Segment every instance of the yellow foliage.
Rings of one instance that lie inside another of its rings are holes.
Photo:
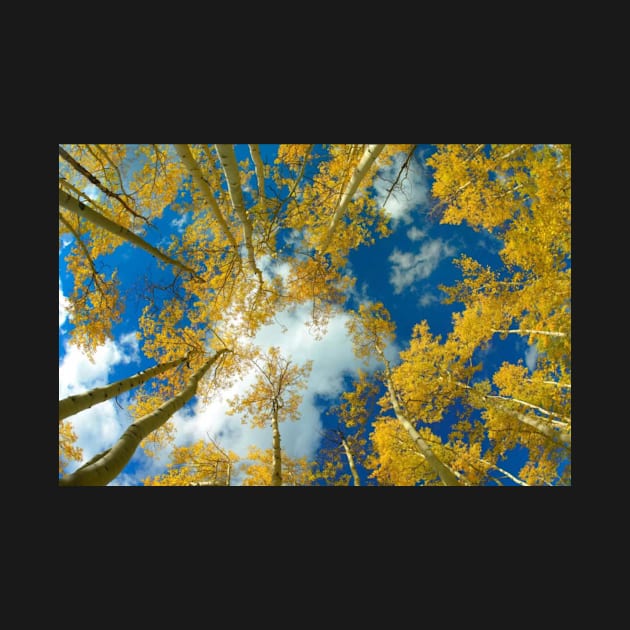
[[[242,486],[272,486],[273,454],[272,448],[264,450],[251,445],[248,450],[247,458],[241,465],[241,471],[244,476]],[[290,458],[283,450],[282,455],[282,486],[304,486],[311,485],[313,480],[309,464],[306,458]]]
[[[72,427],[72,423],[67,420],[59,424],[59,473],[63,474],[66,468],[71,461],[81,461],[83,454],[82,449],[74,444],[78,438]]]
[[[402,425],[396,420],[389,418],[381,418],[374,423],[372,432],[370,436],[373,451],[366,461],[366,468],[373,470],[370,476],[378,481],[379,485],[408,486],[415,486],[421,482],[425,485],[441,485],[437,476],[415,446],[411,438]]]
[[[252,357],[251,362],[255,369],[255,381],[245,394],[237,394],[230,400],[228,414],[233,415],[240,415],[242,423],[249,421],[253,427],[262,427],[268,425],[274,417],[279,422],[287,419],[292,420],[297,420],[299,416],[299,408],[302,398],[300,390],[306,388],[308,376],[312,367],[312,360],[300,367],[294,364],[282,356],[278,347],[271,347],[265,356],[260,361]]]
[[[352,340],[356,356],[367,361],[372,357],[375,351],[379,354],[384,353],[386,346],[394,340],[395,326],[388,311],[380,301],[376,303],[361,304],[357,312],[352,312],[352,318],[348,321],[347,328]]]
[[[190,145],[190,152],[212,197],[201,191],[171,145],[77,144],[62,147],[81,168],[59,157],[60,187],[120,226],[142,236],[199,274],[159,261],[160,279],[133,289],[145,304],[137,327],[145,357],[161,362],[187,354],[189,362],[140,387],[130,408],[133,417],[142,418],[181,392],[211,351],[226,347],[233,350],[197,389],[203,403],[255,365],[256,377],[250,389],[235,396],[229,410],[254,426],[298,418],[301,395],[312,365],[297,366],[273,347],[264,355],[246,345],[279,311],[307,304],[312,308],[311,324],[320,335],[333,314],[343,308],[354,280],[347,268],[349,253],[390,233],[386,215],[374,200],[373,187],[378,169],[413,151],[414,145],[387,145],[362,178],[356,192],[342,204],[367,144],[280,145],[274,164],[264,166],[268,180],[264,199],[251,192],[258,184],[249,158],[238,163],[238,178],[246,204],[245,218],[234,211],[224,173],[213,145]],[[457,261],[463,277],[451,287],[443,287],[447,303],[460,304],[446,338],[432,335],[425,321],[418,322],[394,369],[385,360],[385,349],[395,341],[395,325],[383,303],[361,304],[347,326],[358,358],[378,358],[387,368],[379,375],[388,391],[379,403],[384,412],[398,405],[438,456],[470,484],[483,483],[502,455],[517,446],[525,446],[530,456],[520,475],[529,483],[553,483],[564,455],[544,436],[508,412],[512,408],[570,426],[571,330],[571,151],[570,145],[452,145],[440,145],[428,162],[436,179],[432,189],[443,224],[466,224],[501,240],[502,269],[491,269],[464,255]],[[111,334],[123,311],[128,288],[121,287],[116,271],[107,268],[109,254],[134,245],[61,209],[58,235],[69,243],[65,263],[73,283],[68,299],[72,341],[90,356]],[[377,396],[378,384],[360,373],[352,389],[342,394],[336,411],[347,439],[369,466],[377,483],[398,485],[441,484],[401,423],[388,418],[377,419],[367,445],[365,430],[373,416],[366,404]],[[486,383],[474,382],[483,351],[518,334],[537,350],[533,371],[520,364],[503,364]],[[180,485],[206,479],[198,467],[218,452],[202,442],[174,450],[170,471],[146,485]],[[350,481],[339,451],[316,467],[282,458],[285,485]],[[272,451],[254,451],[245,473],[245,485],[270,485]],[[427,426],[443,420],[457,407],[460,414],[475,415],[475,429],[463,422],[442,442]],[[81,456],[70,424],[60,424],[60,468]],[[151,226],[169,206],[178,215],[178,232],[165,244]],[[142,442],[148,455],[175,439],[173,424],[167,422]],[[491,395],[511,399],[509,409],[491,403]],[[251,257],[262,271],[260,279],[252,272]],[[247,249],[245,234],[251,228],[251,247]],[[231,454],[222,461],[236,462]]]
[[[170,460],[165,473],[152,478],[145,478],[143,482],[144,486],[188,486],[200,483],[210,483],[214,485],[230,485],[234,472],[234,465],[240,460],[235,453],[223,451],[216,442],[200,440],[188,446],[175,447],[171,453]]]

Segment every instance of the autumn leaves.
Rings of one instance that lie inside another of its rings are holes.
[[[434,215],[444,223],[468,225],[495,235],[502,243],[500,268],[488,269],[467,255],[458,258],[461,280],[443,290],[447,300],[460,305],[446,338],[433,337],[427,323],[419,320],[412,337],[396,358],[385,355],[396,333],[385,303],[357,305],[349,328],[357,356],[380,364],[375,372],[358,374],[354,387],[343,393],[335,410],[338,424],[333,441],[311,462],[289,462],[281,448],[281,421],[295,418],[310,365],[297,366],[275,348],[264,354],[251,343],[257,331],[282,310],[309,303],[314,327],[323,332],[331,315],[348,309],[348,291],[355,281],[347,265],[348,252],[388,235],[387,216],[375,201],[372,185],[379,169],[396,155],[412,156],[416,145],[280,145],[275,162],[266,164],[257,145],[249,145],[239,159],[233,145],[68,145],[60,146],[59,237],[71,241],[66,263],[75,283],[69,297],[73,342],[89,354],[111,334],[128,298],[141,299],[145,307],[137,323],[144,355],[155,367],[100,390],[60,402],[60,472],[78,455],[70,416],[118,391],[135,390],[131,425],[108,451],[59,481],[61,485],[105,484],[119,474],[139,446],[149,454],[174,440],[169,418],[195,395],[209,401],[252,367],[258,375],[250,389],[233,398],[233,412],[248,423],[272,426],[270,451],[253,453],[245,478],[264,485],[360,483],[358,467],[367,472],[369,483],[388,485],[489,485],[507,482],[523,485],[570,483],[571,268],[570,211],[571,150],[565,145],[439,145],[427,163],[433,174]],[[209,479],[182,459],[227,461],[233,474],[236,456],[202,444],[177,450],[166,475],[145,482],[154,485],[204,484]],[[147,276],[143,286],[121,286],[116,272],[103,264],[108,254],[125,245],[149,253],[162,277]],[[535,351],[530,365],[507,364],[480,380],[484,347],[520,335]],[[159,244],[152,228],[168,207],[178,213],[181,229]],[[501,464],[514,448],[527,454],[520,470],[508,470]]]
[[[453,316],[453,327],[444,341],[431,335],[427,322],[418,323],[407,348],[400,352],[398,365],[392,369],[381,350],[393,334],[388,314],[382,304],[359,308],[353,328],[358,355],[367,357],[370,346],[385,367],[376,376],[386,388],[379,404],[385,413],[375,420],[368,463],[378,481],[398,485],[432,484],[457,485],[500,484],[508,480],[521,485],[549,485],[570,483],[571,389],[570,146],[490,146],[448,145],[440,147],[427,163],[436,170],[433,193],[442,208],[442,223],[466,222],[478,229],[483,228],[503,239],[502,267],[493,271],[464,255],[457,261],[463,278],[452,287],[443,287],[448,301],[463,303],[463,308]],[[535,349],[529,366],[504,362],[490,378],[478,378],[487,344],[499,344],[510,335],[520,335]],[[499,465],[516,448],[526,453],[525,464],[514,474]],[[444,419],[451,418],[445,431]]]

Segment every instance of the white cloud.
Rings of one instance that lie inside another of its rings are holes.
[[[413,225],[407,232],[408,238],[412,241],[419,241],[423,239],[427,235],[426,231],[420,229]]]
[[[59,278],[59,328],[61,328],[68,318],[68,307],[69,303],[67,298],[64,296],[61,282],[61,278]]]
[[[389,258],[393,265],[390,275],[390,282],[394,287],[394,293],[398,294],[417,280],[425,279],[435,270],[442,259],[455,255],[456,249],[439,238],[434,240],[424,241],[418,253],[402,252],[396,247]]]
[[[189,219],[189,213],[187,212],[176,218],[171,221],[171,225],[174,227],[177,232],[182,233],[184,232],[184,229]]]
[[[110,375],[114,367],[120,363],[129,363],[138,360],[138,343],[134,332],[121,337],[118,343],[109,340],[95,352],[93,364],[77,347],[66,345],[65,354],[59,365],[59,399],[111,383]],[[68,419],[78,437],[76,445],[83,449],[83,462],[109,447],[116,441],[131,420],[126,410],[129,397],[128,393],[119,397],[118,402],[110,400],[101,403],[72,416]],[[67,469],[69,473],[80,466],[82,462],[73,462]]]
[[[135,476],[124,473],[121,474],[109,483],[108,486],[131,486],[138,485],[138,480]]]
[[[418,305],[424,307],[428,306],[434,303],[439,302],[439,298],[431,292],[424,292],[420,297],[418,301]]]
[[[272,346],[280,347],[282,354],[296,365],[302,365],[309,360],[313,361],[307,389],[303,390],[303,397],[298,421],[283,421],[280,426],[282,448],[291,457],[313,457],[319,444],[322,425],[319,409],[316,404],[316,396],[335,398],[344,388],[344,375],[355,374],[358,368],[364,366],[354,355],[351,342],[345,327],[348,315],[340,313],[330,321],[326,335],[318,340],[310,334],[305,324],[309,317],[310,308],[306,305],[290,313],[286,312],[278,316],[279,324],[264,327],[256,336],[255,342],[264,350]],[[211,436],[217,439],[222,448],[233,451],[244,458],[250,445],[255,445],[262,449],[270,449],[272,441],[271,428],[255,429],[241,422],[238,416],[227,416],[228,401],[236,393],[243,393],[254,379],[253,371],[230,389],[204,407],[199,400],[190,412],[178,412],[173,418],[177,430],[176,445],[186,445]],[[395,355],[395,349],[388,349],[387,355]]]
[[[282,448],[291,457],[313,457],[321,440],[322,420],[316,401],[317,396],[335,398],[344,388],[344,377],[366,367],[354,355],[346,328],[347,314],[340,314],[331,319],[326,335],[319,340],[309,333],[306,323],[310,314],[309,304],[278,316],[279,323],[264,327],[254,340],[264,350],[272,346],[280,347],[282,354],[299,366],[312,359],[313,364],[300,408],[300,418],[296,421],[285,421],[280,424]],[[253,372],[204,406],[199,398],[190,406],[178,411],[172,419],[176,429],[175,446],[188,445],[201,439],[216,438],[224,450],[232,450],[244,459],[251,444],[263,449],[270,449],[272,441],[270,426],[258,430],[240,422],[239,417],[227,415],[228,402],[233,393],[243,393],[254,378]],[[110,383],[112,370],[115,365],[135,360],[138,350],[136,335],[130,334],[119,339],[117,343],[109,342],[99,348],[92,363],[74,347],[68,347],[59,369],[59,398]],[[113,445],[131,420],[125,410],[132,391],[119,398],[120,408],[113,399],[70,417],[84,455],[83,462]],[[135,485],[148,476],[155,476],[164,472],[171,450],[169,446],[150,459],[138,450],[132,460],[137,468],[132,477],[125,472],[109,485]],[[393,346],[386,350],[386,355],[393,360],[398,350]],[[67,468],[70,473],[82,463],[77,463]],[[232,486],[241,482],[235,476]]]
[[[94,363],[90,361],[76,346],[66,345],[66,352],[59,366],[59,394],[60,398],[108,384],[109,375],[118,363],[129,363],[138,360],[138,342],[133,332],[121,337],[118,343],[109,340],[97,349],[94,355]]]
[[[525,361],[527,366],[532,373],[535,368],[538,355],[538,351],[537,344],[529,346],[525,352]]]
[[[274,277],[279,276],[285,281],[288,279],[291,269],[290,263],[283,261],[279,261],[266,254],[257,258],[257,263],[263,274],[263,278],[267,281],[271,281]],[[246,251],[245,253],[245,259],[247,256]]]
[[[129,333],[121,335],[119,341],[119,345],[123,353],[122,356],[122,362],[126,364],[133,362],[140,362],[139,343],[137,335],[135,331]]]
[[[409,162],[406,174],[402,175],[396,186],[396,190],[390,194],[384,209],[389,214],[395,229],[400,221],[407,225],[412,223],[411,213],[416,207],[427,203],[429,186],[427,176],[421,162],[413,159]],[[374,182],[377,203],[382,205],[385,201],[390,190],[406,158],[403,153],[393,158],[391,166],[380,170]]]
[[[108,400],[74,415],[68,419],[78,437],[75,444],[83,450],[83,462],[72,462],[67,468],[67,472],[71,472],[95,455],[112,446],[117,440],[131,421],[126,409],[128,395],[119,396],[119,402],[122,408],[118,407],[114,400]]]
[[[92,200],[98,203],[102,202],[105,198],[105,194],[95,185],[89,182],[82,190],[83,193]]]

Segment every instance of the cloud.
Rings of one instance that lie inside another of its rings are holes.
[[[312,359],[313,364],[300,408],[300,418],[296,421],[285,421],[280,424],[282,448],[291,458],[314,457],[321,438],[322,422],[321,411],[317,403],[319,397],[335,399],[344,389],[344,378],[366,367],[354,355],[351,342],[346,330],[347,314],[341,313],[330,320],[327,333],[318,341],[305,326],[310,314],[310,305],[305,305],[293,311],[281,313],[277,318],[280,323],[263,327],[254,340],[264,350],[272,346],[280,347],[282,354],[299,366]],[[255,378],[254,370],[230,389],[223,392],[205,406],[199,398],[171,417],[176,429],[175,446],[187,445],[212,436],[226,450],[231,450],[244,459],[251,444],[268,450],[272,445],[271,427],[260,429],[241,423],[239,417],[227,415],[229,399],[236,393],[243,393]],[[113,367],[136,360],[138,353],[138,344],[134,334],[130,333],[118,339],[116,343],[109,341],[98,349],[93,364],[75,347],[69,346],[59,368],[59,398],[110,383]],[[131,421],[125,409],[133,391],[119,397],[120,406],[114,401],[107,401],[69,418],[79,438],[77,444],[83,449],[84,461],[111,446],[119,437]],[[137,485],[143,478],[163,474],[172,449],[167,446],[150,459],[138,449],[131,461],[133,474],[126,472],[109,485]],[[398,349],[393,346],[386,350],[386,355],[393,360]],[[67,468],[69,473],[82,464],[77,462]],[[241,482],[235,476],[232,486]]]
[[[124,395],[118,398],[122,409],[118,406],[114,400],[109,400],[76,414],[68,419],[78,437],[75,444],[83,450],[83,462],[72,462],[66,469],[68,473],[72,472],[86,461],[110,447],[116,442],[125,429],[131,422],[131,418],[125,410],[129,395]]]
[[[412,241],[419,241],[423,239],[427,235],[426,231],[420,229],[413,225],[407,232],[408,238]]]
[[[390,166],[379,171],[374,183],[377,204],[381,205],[387,202],[384,208],[391,219],[394,229],[401,221],[408,226],[412,222],[411,213],[418,206],[427,204],[429,187],[427,174],[422,163],[413,159],[409,161],[407,173],[402,175],[396,186],[396,190],[388,196],[388,192],[391,188],[406,158],[406,154],[401,154],[394,157]]]
[[[430,292],[424,292],[420,297],[418,301],[418,306],[425,307],[437,302],[439,302],[439,298],[434,294]]]
[[[119,346],[122,351],[122,362],[126,364],[134,362],[140,362],[139,345],[138,337],[135,331],[121,335],[119,342]]]
[[[66,344],[64,356],[59,365],[59,399],[109,384],[111,380],[110,376],[115,366],[121,363],[125,364],[138,360],[138,343],[134,332],[121,337],[118,343],[109,340],[96,350],[93,364],[78,348]],[[119,397],[118,401],[108,400],[67,418],[78,437],[76,445],[83,449],[83,462],[111,446],[118,438],[131,421],[126,409],[130,395],[126,393]],[[66,469],[69,473],[80,466],[81,462],[74,462]]]
[[[306,305],[291,312],[282,313],[278,317],[279,323],[265,327],[256,335],[255,342],[264,350],[272,346],[280,347],[282,354],[296,365],[302,365],[309,360],[313,361],[307,389],[303,390],[303,398],[300,408],[300,418],[296,421],[285,421],[280,424],[282,449],[291,457],[314,457],[321,438],[322,423],[321,413],[316,402],[318,396],[334,398],[344,389],[344,376],[356,373],[359,367],[365,367],[354,355],[352,345],[345,326],[349,315],[342,313],[331,319],[326,335],[318,340],[310,334],[305,324],[309,317],[310,307]],[[239,382],[205,406],[198,400],[189,412],[179,411],[173,418],[177,430],[176,445],[187,445],[210,436],[217,439],[222,448],[233,451],[244,459],[251,444],[263,449],[270,449],[272,444],[271,427],[253,428],[240,422],[238,416],[227,416],[228,402],[235,393],[243,393],[253,381],[255,374],[253,370]],[[396,351],[388,349],[387,354],[392,354]]]
[[[130,333],[121,337],[119,343],[109,340],[97,349],[94,355],[94,362],[90,362],[86,355],[74,346],[66,344],[65,354],[59,366],[59,394],[60,398],[108,384],[109,375],[117,364],[124,363],[126,364],[138,360],[138,342],[134,333]]]
[[[122,473],[113,480],[107,486],[131,486],[140,485],[138,480],[135,475],[131,475],[124,473]]]
[[[535,369],[537,358],[539,353],[538,352],[537,344],[529,346],[525,352],[525,361],[527,366],[532,373]]]
[[[68,318],[68,309],[69,303],[68,299],[64,296],[61,282],[61,278],[59,278],[59,328],[61,328]]]
[[[439,238],[432,240],[424,241],[418,253],[402,252],[396,247],[388,259],[393,263],[390,275],[390,282],[394,288],[394,293],[398,294],[418,280],[427,278],[437,267],[441,260],[447,257],[454,256],[457,250]]]
[[[189,214],[190,213],[186,212],[179,217],[172,219],[171,224],[177,232],[182,233],[184,232],[184,229],[189,219]]]
[[[83,187],[82,192],[90,199],[100,204],[104,199],[106,195],[95,185],[90,183]]]

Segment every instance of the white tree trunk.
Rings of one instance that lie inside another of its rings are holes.
[[[421,453],[434,471],[439,477],[444,485],[449,486],[459,486],[461,485],[452,471],[437,458],[427,443],[420,435],[400,407],[391,379],[387,375],[386,380],[386,384],[391,402],[396,416],[398,420],[407,431]]]
[[[385,356],[383,349],[377,343],[376,350],[385,366],[385,377],[384,381],[388,391],[390,401],[394,410],[396,417],[406,430],[416,445],[419,451],[425,458],[432,468],[438,475],[444,485],[453,486],[460,486],[455,473],[437,458],[426,441],[422,438],[413,425],[408,419],[399,402],[393,383],[391,376],[392,373],[389,362]]]
[[[272,475],[271,486],[282,486],[282,475],[281,452],[281,441],[277,409],[274,409],[272,419],[273,452]]]
[[[536,410],[547,416],[554,416],[563,419],[561,420],[554,420],[550,418],[549,422],[555,425],[560,426],[566,429],[571,423],[570,419],[555,413],[549,411],[541,407],[516,398],[497,395],[493,395],[487,394],[488,398],[492,398],[511,402],[515,402]]]
[[[265,183],[264,168],[258,144],[250,144],[249,147],[251,156],[254,163],[258,185],[258,191],[259,203],[264,204],[266,198],[265,189]]]
[[[554,381],[544,380],[543,383],[551,385],[562,388],[566,388],[571,389],[571,384],[569,383],[562,383]],[[530,379],[529,378],[530,382],[535,382]]]
[[[256,274],[262,286],[263,281],[262,274],[256,263],[252,238],[252,225],[245,208],[240,182],[240,177],[233,146],[228,144],[217,144],[215,145],[228,185],[228,189],[233,208],[240,220],[243,226],[243,235],[249,263],[252,272]]]
[[[515,329],[505,330],[491,329],[493,333],[507,334],[511,334],[528,335],[535,334],[551,336],[560,337],[566,337],[566,333],[554,331],[546,331],[527,329]]]
[[[182,392],[163,404],[154,411],[133,422],[111,448],[96,456],[71,474],[59,479],[59,486],[104,486],[117,477],[132,457],[143,439],[167,422],[169,418],[195,395],[201,379],[222,354],[230,350],[222,349],[215,353],[192,377]]]
[[[497,470],[506,476],[519,485],[524,486],[529,486],[529,484],[521,480],[504,469],[480,457],[479,461],[486,465],[490,468]]]
[[[571,435],[568,431],[561,429],[557,431],[551,426],[551,421],[544,420],[523,414],[510,408],[506,405],[501,403],[492,402],[492,399],[499,399],[511,402],[510,398],[487,394],[483,395],[483,399],[490,401],[490,404],[514,417],[521,422],[535,428],[538,432],[554,441],[560,441],[563,445],[571,447]],[[458,386],[470,390],[474,389],[470,386],[460,381],[453,381]],[[515,399],[515,402],[522,403],[522,401]]]
[[[121,238],[136,245],[156,258],[166,263],[177,267],[189,273],[194,277],[198,278],[197,274],[190,268],[160,251],[126,228],[112,221],[106,217],[100,214],[85,204],[60,189],[59,192],[59,205],[69,211],[84,218],[92,223]]]
[[[341,441],[344,449],[345,453],[351,472],[353,478],[354,486],[360,486],[360,480],[352,454],[346,441],[343,437]]]
[[[148,223],[148,220],[143,216],[134,211],[120,196],[106,187],[91,173],[73,158],[59,145],[59,153],[65,161],[69,163],[74,169],[85,177],[106,195],[111,198],[115,199],[130,213],[134,216],[143,220]],[[115,167],[118,172],[119,176],[121,175],[117,167]]]
[[[334,213],[328,230],[319,250],[323,253],[326,252],[349,202],[352,198],[373,163],[385,146],[384,144],[372,144],[367,146],[360,161],[355,170],[339,201],[338,205]]]
[[[194,183],[201,192],[208,203],[213,214],[220,226],[224,234],[234,249],[238,254],[238,246],[223,216],[215,198],[208,184],[204,178],[197,163],[192,154],[187,144],[174,144],[173,146],[181,160],[191,175]]]
[[[536,431],[544,435],[553,441],[560,441],[564,446],[571,447],[571,434],[562,430],[556,431],[546,422],[540,419],[521,413],[503,405],[497,405],[500,409],[517,419],[521,422],[530,426],[536,429]]]
[[[519,146],[500,157],[499,159],[505,159],[509,157],[515,153],[516,152],[524,148],[526,146],[524,145],[519,145]]]
[[[185,361],[187,357],[183,357],[166,363],[160,364],[131,376],[104,387],[97,387],[82,394],[73,395],[65,398],[59,401],[59,422],[68,417],[76,414],[95,405],[115,397],[136,387],[144,383],[151,378],[167,371],[179,365]]]

